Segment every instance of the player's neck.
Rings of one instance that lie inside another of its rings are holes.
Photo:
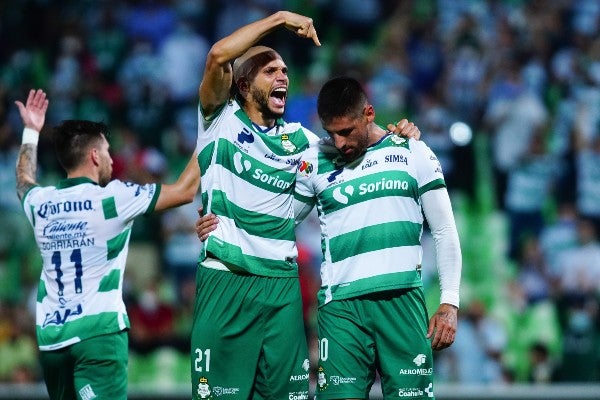
[[[83,166],[74,169],[70,171],[67,171],[67,179],[82,178],[87,178],[95,182],[99,182],[99,172],[91,170],[88,166]]]
[[[266,117],[265,114],[249,104],[245,108],[244,106],[244,110],[252,122],[257,125],[266,128],[271,128],[275,126],[277,120],[278,119],[272,116]]]
[[[369,124],[368,129],[369,135],[368,146],[371,146],[379,142],[387,133],[387,131],[386,131],[373,122]]]

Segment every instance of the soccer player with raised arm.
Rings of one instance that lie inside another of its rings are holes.
[[[193,399],[207,399],[226,394],[228,399],[308,399],[308,353],[302,317],[302,303],[297,270],[293,210],[293,196],[296,173],[302,153],[318,137],[297,123],[286,123],[283,119],[289,83],[287,66],[279,54],[271,48],[256,45],[261,38],[278,28],[284,27],[320,46],[311,18],[285,11],[281,11],[243,27],[215,43],[208,53],[204,75],[199,90],[199,129],[198,138],[199,162],[202,173],[202,201],[204,209],[220,216],[222,224],[205,243],[200,259],[197,277],[197,293],[191,341]]]
[[[128,330],[130,326],[122,296],[123,277],[132,225],[136,217],[191,202],[199,187],[200,175],[195,152],[175,184],[142,184],[112,180],[112,160],[107,139],[108,127],[101,123],[82,120],[67,120],[54,128],[53,136],[56,155],[67,176],[54,186],[40,186],[36,180],[38,139],[44,123],[48,102],[45,93],[39,89],[30,91],[26,103],[16,101],[25,129],[16,167],[17,191],[26,215],[33,228],[43,262],[36,303],[36,331],[44,380],[51,399],[127,399]]]

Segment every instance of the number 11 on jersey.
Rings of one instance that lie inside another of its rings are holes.
[[[83,271],[81,251],[80,249],[74,249],[70,255],[70,261],[74,264],[75,272],[75,277],[74,281],[75,289],[75,293],[78,294],[82,293],[82,277]],[[62,268],[63,268],[62,261],[61,252],[55,251],[52,255],[51,261],[57,274],[56,279],[55,279],[58,285],[58,294],[61,298],[64,294],[64,284],[61,279],[64,274]]]

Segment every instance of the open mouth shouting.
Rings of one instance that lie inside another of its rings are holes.
[[[278,87],[273,90],[270,94],[270,101],[272,104],[274,108],[278,108],[283,109],[285,106],[287,95],[287,88],[283,86],[284,87]]]

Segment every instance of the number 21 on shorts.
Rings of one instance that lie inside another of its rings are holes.
[[[210,349],[203,350],[196,347],[195,352],[196,356],[194,366],[196,372],[210,372]]]

